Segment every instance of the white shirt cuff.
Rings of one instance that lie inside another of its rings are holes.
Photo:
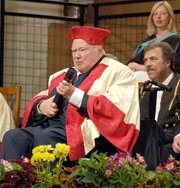
[[[70,103],[74,105],[79,108],[81,105],[84,94],[84,91],[80,90],[79,88],[75,88],[75,90],[69,100],[69,104]]]
[[[37,107],[38,114],[40,114],[41,116],[42,113],[39,108],[40,104],[45,100],[42,100],[37,104],[36,108]]]

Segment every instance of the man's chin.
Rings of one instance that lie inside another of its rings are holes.
[[[147,71],[149,79],[153,80],[155,78],[154,71]]]
[[[148,75],[150,80],[155,80],[155,77],[152,75]]]

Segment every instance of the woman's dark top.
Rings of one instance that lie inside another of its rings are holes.
[[[166,42],[166,43],[170,44],[175,51],[176,52],[174,64],[174,71],[180,74],[180,36],[178,35],[173,35],[168,37],[163,40],[162,41],[162,42]],[[129,62],[136,62],[140,64],[144,64],[143,59],[143,49],[142,52],[141,52],[137,54],[131,59],[130,60]],[[141,43],[152,40],[153,39],[157,37],[154,35],[147,37],[146,39],[141,42]]]

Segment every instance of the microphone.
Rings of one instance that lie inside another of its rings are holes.
[[[72,67],[70,68],[69,68],[64,78],[64,80],[65,80],[70,83],[71,83],[76,79],[77,73],[76,69]],[[55,103],[59,106],[61,105],[63,100],[63,96],[58,93],[56,93],[56,94],[53,101]]]
[[[142,90],[147,91],[154,91],[152,90],[157,91],[161,90],[166,91],[171,91],[172,88],[166,85],[160,83],[153,80],[148,80],[144,82],[144,84],[145,88]],[[158,86],[158,88],[146,88],[146,84],[147,85],[150,84]]]

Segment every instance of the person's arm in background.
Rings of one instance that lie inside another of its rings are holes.
[[[12,112],[8,104],[2,94],[0,92],[0,141],[1,143],[4,133],[10,129],[15,128],[15,123],[14,121]]]
[[[135,51],[134,57],[129,60],[127,66],[128,64],[128,66],[131,70],[135,72],[136,71],[146,71],[146,67],[144,66],[143,57],[143,50],[142,50],[138,53],[136,53],[139,46],[141,46],[141,44],[145,43],[151,40],[156,36],[153,35],[151,36],[150,36],[145,39],[140,43]]]
[[[136,55],[131,59],[129,60],[128,64],[127,64],[130,69],[135,72],[136,71],[146,71],[146,69],[143,63],[143,52],[141,52],[141,53]]]
[[[176,54],[175,57],[174,65],[175,71],[176,72],[179,74],[180,74],[180,36],[179,36],[176,41],[175,45],[177,45],[172,49],[174,49]]]
[[[176,153],[180,153],[180,134],[179,134],[175,136],[174,139],[172,146],[174,152]]]
[[[142,53],[137,54],[131,59],[129,61],[127,65],[134,73],[137,81],[140,82],[144,82],[144,81],[149,79],[147,73],[146,68],[143,61],[143,52],[140,52]]]
[[[178,120],[179,124],[178,122],[177,125],[175,127],[175,134],[172,146],[174,152],[176,153],[180,153],[180,123],[179,119],[180,121],[179,117],[180,119],[180,115],[178,112],[177,117],[178,115]]]
[[[130,62],[128,65],[128,66],[131,70],[135,72],[136,71],[146,71],[146,67],[142,64],[141,64],[134,62]]]

